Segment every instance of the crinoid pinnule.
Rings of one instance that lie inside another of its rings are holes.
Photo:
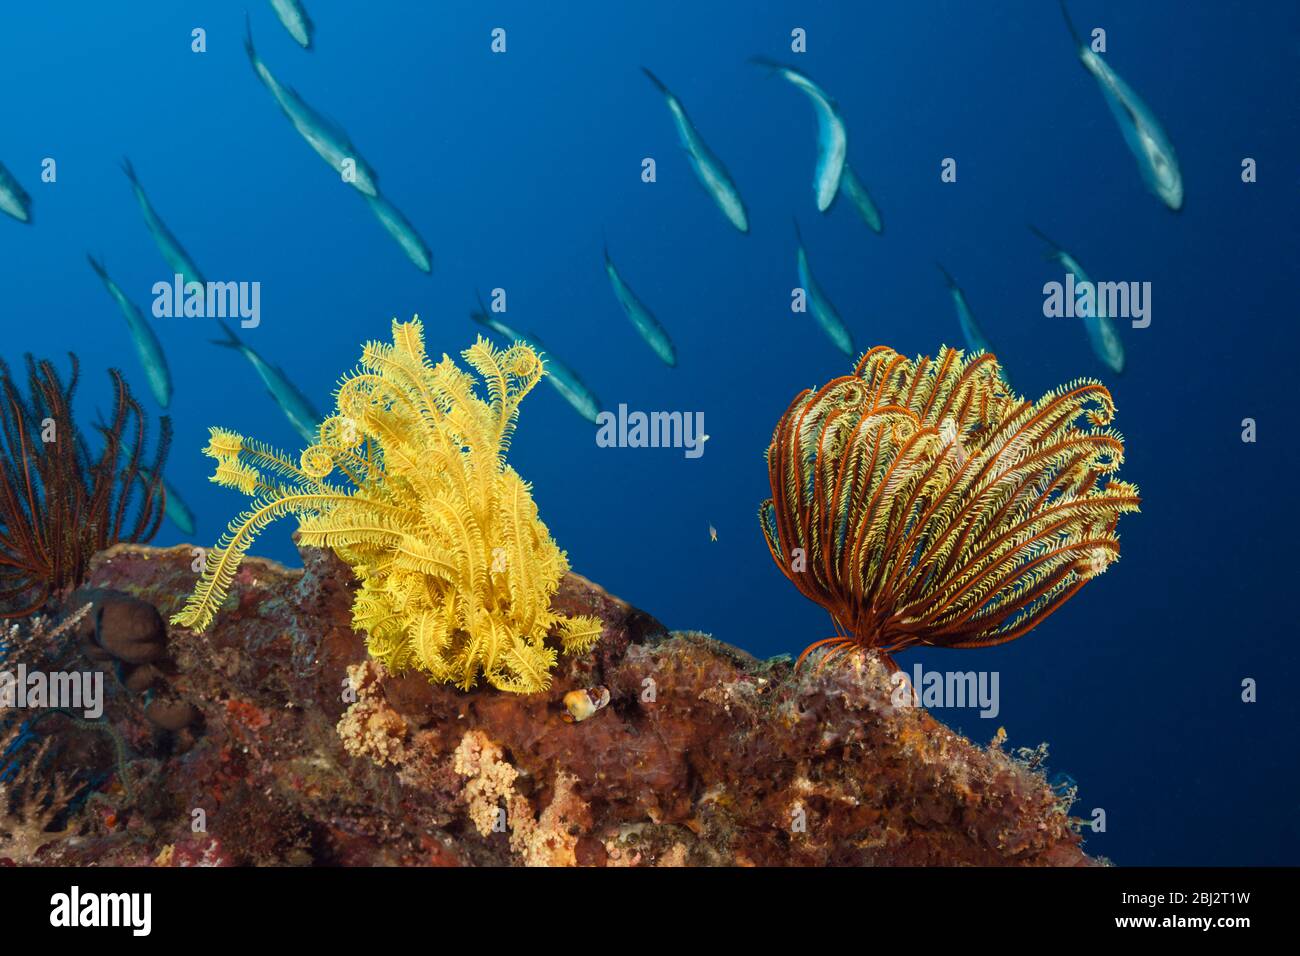
[[[828,648],[824,660],[858,646],[890,653],[914,645],[981,647],[1010,641],[1033,628],[1118,558],[1118,515],[1139,509],[1138,488],[1113,476],[1123,459],[1123,437],[1108,427],[1115,413],[1110,393],[1097,381],[1077,380],[1030,403],[1010,392],[995,357],[943,347],[937,356],[910,360],[883,346],[863,355],[854,373],[797,396],[776,426],[767,454],[772,496],[760,507],[760,519],[774,561],[803,594],[829,610],[838,634],[807,649]]]
[[[145,461],[147,420],[117,369],[110,370],[116,400],[110,421],[100,428],[104,447],[93,456],[72,415],[72,400],[79,374],[75,355],[68,384],[64,386],[51,362],[26,356],[27,395],[19,388],[7,364],[0,360],[0,562],[0,617],[21,617],[37,612],[52,595],[81,583],[92,555],[119,541],[149,541],[157,531],[166,500],[161,477],[170,439],[170,420],[163,416],[151,461]]]

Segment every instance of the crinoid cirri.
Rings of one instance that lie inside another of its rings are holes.
[[[861,358],[853,373],[797,396],[779,421],[766,454],[773,497],[761,505],[760,518],[773,559],[799,590],[829,611],[838,635],[812,644],[798,659],[823,649],[822,664],[858,647],[886,655],[910,646],[985,647],[1013,640],[1039,624],[1119,556],[1116,527],[1120,514],[1139,510],[1138,488],[1113,476],[1123,459],[1123,438],[1108,427],[1115,410],[1109,391],[1096,381],[1078,380],[1029,402],[1011,393],[995,357],[943,347],[936,358],[907,359],[887,347],[874,347]]]

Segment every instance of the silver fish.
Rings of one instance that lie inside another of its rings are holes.
[[[271,5],[281,23],[296,41],[305,49],[310,50],[312,46],[312,37],[314,26],[303,5],[299,0],[270,0]]]
[[[181,533],[188,536],[194,534],[196,527],[196,520],[194,514],[182,499],[171,484],[164,479],[162,483],[165,491],[164,514]],[[150,473],[142,468],[141,473],[146,482],[151,480]]]
[[[508,342],[523,341],[544,356],[546,374],[544,378],[581,416],[596,425],[601,408],[600,401],[582,381],[576,372],[561,360],[534,335],[518,332],[489,313],[480,296],[478,303],[479,310],[471,312],[471,319],[490,329]]]
[[[1125,353],[1112,319],[1105,314],[1104,300],[1099,298],[1096,308],[1097,314],[1081,318],[1094,353],[1108,368],[1117,374],[1123,373],[1125,365]],[[1029,225],[1031,232],[1050,246],[1047,258],[1061,264],[1066,271],[1074,274],[1076,284],[1092,282],[1075,258],[1034,226]]]
[[[307,104],[293,88],[279,82],[257,55],[252,39],[251,24],[247,24],[245,47],[249,60],[258,76],[297,131],[320,156],[342,177],[347,160],[353,161],[355,177],[349,183],[363,194],[374,197],[378,194],[377,175],[360,155],[344,131]]]
[[[607,247],[604,249],[604,265],[616,298],[625,313],[641,336],[664,362],[671,367],[675,366],[677,361],[675,348],[664,329],[653,315],[639,300],[620,275],[609,256]]]
[[[800,71],[763,57],[754,57],[753,62],[771,69],[803,92],[812,102],[818,125],[818,156],[814,171],[813,187],[818,210],[824,212],[830,207],[839,189],[847,155],[847,134],[845,125],[835,102],[816,84]]]
[[[127,324],[138,357],[142,365],[151,391],[159,405],[164,408],[168,406],[172,391],[170,375],[162,347],[153,329],[146,320],[140,310],[108,275],[102,263],[88,254],[88,261],[117,305]]]
[[[1084,68],[1095,78],[1128,146],[1136,159],[1142,178],[1148,189],[1173,211],[1180,210],[1184,197],[1183,182],[1174,149],[1161,125],[1147,105],[1079,36],[1070,17],[1064,0],[1060,0],[1061,9],[1072,37],[1078,48],[1078,55]]]
[[[854,350],[852,336],[837,311],[816,280],[811,271],[797,220],[795,226],[797,242],[797,265],[798,279],[808,298],[808,303],[814,318],[836,346],[845,354],[852,357]]]
[[[365,199],[371,210],[390,235],[396,240],[416,267],[427,274],[432,272],[432,255],[429,249],[414,227],[399,210],[380,195],[366,196]]]
[[[309,400],[293,385],[279,368],[269,364],[255,351],[244,343],[224,321],[218,320],[227,337],[223,340],[211,340],[213,344],[236,350],[248,360],[263,382],[272,398],[306,442],[313,443],[318,440],[318,428],[321,418]]]
[[[858,179],[850,165],[845,162],[839,188],[839,192],[847,198],[864,221],[875,233],[880,234],[883,230],[883,222],[879,211],[864,185]]]
[[[976,321],[963,292],[952,277],[941,264],[936,263],[952,296],[965,342],[970,352],[992,352],[989,342]]]
[[[714,155],[697,132],[679,100],[649,69],[642,67],[643,71],[660,92],[665,97],[681,142],[687,153],[696,176],[728,220],[742,233],[748,233],[748,221],[746,208],[738,190],[722,162]]]
[[[194,282],[205,284],[203,276],[186,251],[155,211],[136,175],[129,158],[123,158],[122,167],[130,182],[148,228],[165,260],[174,274],[181,274],[185,283]]]
[[[0,210],[21,222],[28,223],[32,222],[31,200],[28,194],[3,164],[0,164]]]

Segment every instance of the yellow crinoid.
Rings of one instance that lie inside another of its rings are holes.
[[[522,343],[500,351],[482,337],[461,354],[486,384],[486,401],[475,393],[476,379],[445,355],[435,367],[426,356],[421,322],[393,323],[393,343],[367,342],[358,369],[342,379],[336,393],[337,411],[319,426],[318,441],[303,451],[297,464],[286,454],[216,427],[204,452],[218,461],[213,480],[254,498],[207,558],[205,571],[188,603],[172,622],[201,630],[210,625],[251,542],[270,521],[290,514],[299,518],[299,543],[331,549],[351,566],[360,582],[353,608],[353,626],[366,633],[370,654],[393,670],[419,669],[435,680],[471,689],[481,672],[494,688],[527,694],[547,688],[557,652],[545,640],[552,633],[567,653],[584,653],[600,638],[601,622],[593,617],[564,617],[551,610],[551,600],[569,564],[538,515],[528,484],[504,461],[521,400],[545,374],[540,355]]]

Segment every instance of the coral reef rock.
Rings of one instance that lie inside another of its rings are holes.
[[[207,634],[173,628],[165,642],[123,680],[120,661],[87,661],[106,670],[106,726],[59,720],[42,721],[58,773],[77,774],[89,792],[58,815],[45,806],[49,843],[34,848],[28,832],[21,858],[35,863],[143,865],[1090,865],[1061,799],[1033,767],[993,746],[976,746],[919,709],[894,707],[887,668],[867,651],[846,656],[839,666],[795,672],[786,658],[764,662],[704,635],[674,632],[572,572],[564,577],[554,603],[557,614],[597,616],[604,625],[602,640],[585,656],[562,659],[550,689],[530,696],[433,684],[418,672],[394,676],[367,655],[364,638],[350,626],[354,583],[347,567],[328,552],[304,547],[302,571],[249,557],[232,583],[230,598]],[[122,544],[97,556],[87,586],[149,602],[165,617],[177,611],[195,583],[192,550]],[[574,720],[572,692],[592,690],[606,704]]]

